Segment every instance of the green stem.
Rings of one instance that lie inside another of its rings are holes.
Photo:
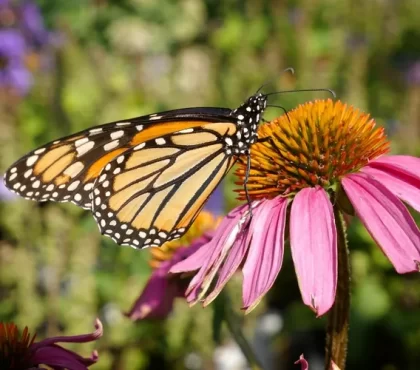
[[[243,317],[239,315],[233,310],[232,305],[230,299],[226,293],[222,291],[219,296],[219,297],[223,299],[224,311],[224,318],[228,328],[233,338],[241,350],[248,362],[251,370],[261,370],[263,369],[256,356],[253,350],[245,337],[242,330],[242,325],[241,325]]]
[[[342,370],[345,370],[348,341],[349,318],[350,308],[350,266],[346,232],[346,228],[343,217],[338,207],[334,207],[334,212],[337,231],[338,274],[336,295],[335,302],[329,313],[327,330],[326,349],[326,357],[325,370],[331,370],[331,360]]]

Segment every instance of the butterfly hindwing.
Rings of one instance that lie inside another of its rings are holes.
[[[234,157],[226,155],[224,144],[224,135],[230,128],[230,123],[216,123],[220,132],[215,130],[213,124],[206,126],[214,128],[210,130],[204,126],[194,129],[187,129],[142,143],[117,157],[106,166],[99,177],[94,190],[92,211],[102,233],[113,238],[119,244],[127,244],[137,248],[149,246],[159,246],[168,240],[179,238],[189,227],[214,189],[234,163]]]

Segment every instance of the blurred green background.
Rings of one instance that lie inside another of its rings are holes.
[[[194,106],[236,107],[266,81],[272,81],[267,90],[328,87],[334,89],[340,99],[372,114],[379,124],[387,127],[394,153],[420,154],[420,2],[416,0],[229,0],[225,1],[205,0],[40,0],[32,3],[42,16],[29,27],[20,13],[21,2],[0,0],[0,60],[14,53],[1,48],[5,28],[22,32],[26,46],[14,54],[22,55],[22,64],[15,66],[20,76],[7,80],[5,63],[0,63],[0,173],[24,153],[55,138],[98,124],[169,109]],[[68,204],[36,203],[12,197],[2,188],[0,204],[0,321],[14,321],[21,327],[27,326],[41,338],[59,333],[76,334],[90,331],[94,318],[99,315],[105,326],[105,336],[97,343],[71,347],[86,355],[95,347],[101,356],[94,369],[243,369],[228,366],[234,353],[228,333],[223,332],[218,345],[212,337],[212,307],[191,309],[179,299],[172,315],[166,321],[133,323],[123,316],[139,294],[150,273],[149,253],[118,246],[109,239],[101,237],[91,214]],[[352,308],[348,369],[418,369],[420,361],[420,279],[414,275],[398,276],[359,222],[354,222],[349,232],[352,264]],[[244,320],[244,331],[267,362],[267,369],[294,369],[293,363],[303,352],[311,361],[311,370],[316,370],[322,360],[325,320],[316,318],[301,301],[290,256],[287,256],[277,282],[265,301]],[[301,93],[277,96],[275,103],[290,109],[307,100],[327,97],[326,93]],[[225,210],[230,209],[235,203],[231,176],[225,183]],[[228,286],[233,302],[240,309],[240,276]],[[277,331],[264,330],[264,322],[276,317]],[[272,109],[265,114],[268,119],[282,114],[281,110]],[[297,74],[281,73],[286,67],[294,67]],[[268,338],[261,353],[262,334]]]

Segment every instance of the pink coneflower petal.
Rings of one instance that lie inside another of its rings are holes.
[[[218,255],[215,253],[217,244],[224,244],[218,242],[222,239],[225,240],[231,231],[236,225],[238,221],[241,217],[241,213],[244,208],[244,206],[235,209],[224,217],[217,229],[214,236],[210,242],[202,247],[191,256],[182,261],[179,262],[170,268],[170,273],[178,273],[188,271],[194,271],[199,269],[204,270],[204,266],[209,265],[213,256],[213,260]]]
[[[400,200],[378,181],[364,174],[350,174],[342,180],[342,184],[347,195],[354,207],[359,217],[373,238],[381,248],[385,254],[390,260],[398,273],[414,272],[419,270],[420,252],[420,232],[409,212]]]
[[[198,263],[195,253],[183,261],[178,263],[171,268],[170,273],[177,273],[199,269],[192,279],[186,292],[187,297],[187,301],[193,304],[197,302],[207,291],[225,257],[234,245],[236,238],[241,229],[242,225],[240,221],[243,216],[243,209],[247,206],[243,206],[235,209],[231,212],[223,219],[212,240],[201,248]]]
[[[243,268],[243,308],[249,311],[256,305],[262,297],[272,286],[280,270],[283,261],[284,247],[284,237],[288,199],[278,197],[271,200],[267,200],[256,210],[251,228],[253,232],[247,258]]]
[[[303,301],[315,311],[319,317],[328,311],[334,303],[337,281],[337,240],[336,229],[332,205],[326,192],[321,187],[301,189],[296,195],[292,204],[290,218],[290,237],[291,249]]]
[[[385,155],[371,161],[367,166],[374,166],[381,165],[383,169],[389,168],[398,169],[405,172],[409,175],[415,176],[420,180],[420,158],[415,157],[406,155]]]
[[[373,166],[365,167],[362,172],[366,173],[382,184],[390,191],[408,204],[416,210],[420,212],[420,178],[408,174],[398,169],[377,165],[379,166]]]
[[[214,300],[232,276],[237,270],[239,266],[242,262],[245,256],[248,249],[250,239],[252,234],[248,232],[246,228],[243,228],[239,233],[236,240],[233,245],[219,273],[219,276],[216,284],[212,292],[208,296],[202,304],[207,305],[213,300]]]

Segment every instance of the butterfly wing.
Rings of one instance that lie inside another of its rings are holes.
[[[136,248],[151,246],[159,246],[168,240],[179,238],[184,234],[196,217],[207,199],[235,162],[235,157],[226,154],[225,138],[237,131],[234,123],[221,122],[206,124],[196,127],[191,127],[144,142],[123,153],[106,165],[99,177],[93,192],[92,211],[102,233],[113,238],[119,244],[126,244]]]
[[[6,186],[16,193],[28,199],[39,201],[45,201],[49,200],[65,202],[70,201],[86,209],[91,209],[91,193],[98,176],[109,162],[126,151],[145,141],[185,128],[201,126],[205,122],[214,122],[222,119],[226,120],[231,111],[223,108],[189,108],[178,110],[174,110],[126,120],[114,122],[89,129],[50,143],[29,153],[9,168],[4,177]]]

